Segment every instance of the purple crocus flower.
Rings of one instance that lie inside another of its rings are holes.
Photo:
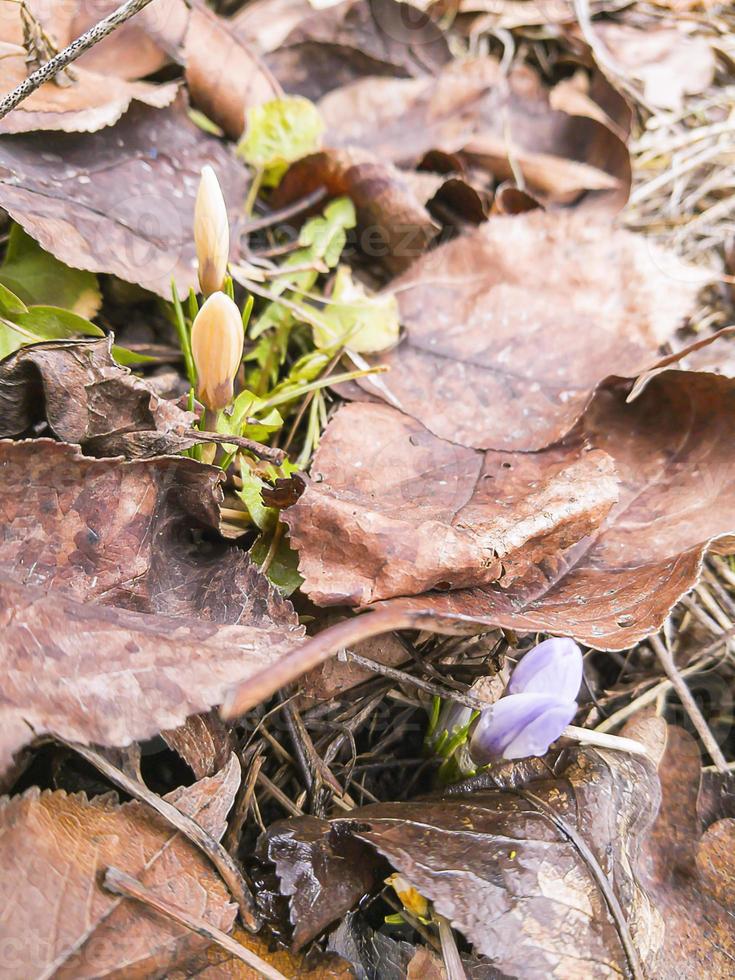
[[[543,642],[527,653],[513,671],[506,693],[499,701],[483,710],[477,721],[470,743],[470,754],[476,763],[482,765],[499,758],[513,759],[543,755],[571,721],[577,710],[576,698],[582,681],[582,654],[576,643],[569,638],[553,638]]]

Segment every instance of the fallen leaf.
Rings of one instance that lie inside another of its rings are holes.
[[[182,295],[197,284],[196,263],[192,230],[195,198],[202,166],[213,165],[231,209],[240,208],[246,192],[247,172],[218,140],[206,135],[189,121],[182,101],[163,111],[135,105],[116,126],[91,134],[32,134],[0,137],[0,205],[47,251],[72,268],[113,274],[170,298],[172,277]],[[231,259],[236,262],[238,235],[233,233]]]
[[[221,719],[216,712],[212,711],[205,714],[190,716],[183,725],[178,728],[161,732],[162,737],[168,746],[176,752],[189,766],[197,779],[212,775],[221,768],[235,749],[235,745],[231,730]]]
[[[682,263],[678,279],[668,257],[649,241],[584,214],[535,212],[511,217],[494,217],[481,227],[429,253],[390,286],[399,300],[401,320],[408,333],[402,345],[377,359],[391,368],[378,389],[367,380],[359,383],[371,396],[392,397],[393,403],[444,438],[463,445],[508,450],[537,450],[561,438],[580,416],[600,381],[608,375],[634,376],[653,366],[659,349],[693,313],[698,286]]]
[[[551,110],[549,97],[537,74],[528,66],[514,68],[506,77],[497,61],[487,57],[452,62],[435,77],[412,79],[370,78],[354,82],[323,97],[318,104],[327,126],[325,145],[366,149],[395,164],[412,165],[432,149],[457,155],[501,181],[522,174],[528,189],[550,203],[571,204],[584,201],[616,211],[626,202],[630,184],[630,167],[627,150],[621,140],[598,121]]]
[[[715,55],[709,40],[701,34],[689,36],[675,26],[664,26],[661,22],[642,28],[622,23],[594,23],[595,34],[625,77],[631,76],[642,83],[644,100],[655,108],[681,111],[686,96],[703,93],[712,83],[716,65]]]
[[[66,73],[67,84],[60,85],[55,81],[46,82],[0,121],[0,133],[24,133],[42,130],[58,130],[66,132],[93,132],[116,123],[135,100],[155,108],[164,108],[176,98],[178,84],[174,82],[161,85],[129,80],[112,74],[102,75],[78,64]],[[49,4],[36,1],[28,6],[38,14],[41,26],[51,30],[58,38],[59,48],[63,47],[70,33],[63,23],[66,18],[62,12],[71,13],[68,4],[56,4],[52,15]],[[25,52],[0,58],[0,90],[7,93],[23,82],[29,73]],[[23,46],[23,28],[20,5],[11,3],[2,5],[0,12],[0,42]]]
[[[285,623],[273,623],[262,609],[271,596],[267,580],[253,569],[250,614],[244,614],[237,625],[225,626],[197,618],[147,614],[75,600],[62,591],[21,585],[3,575],[0,579],[0,618],[5,636],[0,657],[8,682],[5,686],[0,747],[0,771],[6,771],[17,752],[45,733],[88,744],[123,746],[181,725],[189,715],[201,713],[221,703],[228,688],[277,660],[301,634],[292,617]]]
[[[330,821],[312,816],[306,816],[296,821],[276,821],[258,843],[256,855],[265,866],[272,864],[276,870],[278,894],[289,900],[293,950],[298,950],[354,905],[380,881],[380,869],[372,857],[349,835],[333,831]],[[267,913],[273,898],[265,886],[256,889],[256,902]]]
[[[228,932],[237,913],[228,891],[206,858],[187,840],[146,807],[136,802],[118,805],[111,794],[90,800],[83,794],[33,790],[0,802],[0,849],[4,871],[0,883],[5,911],[1,931],[5,953],[4,975],[11,978],[46,975],[62,978],[101,977],[121,971],[127,976],[165,975],[169,969],[206,947],[207,941],[178,924],[150,914],[136,903],[119,899],[103,890],[98,879],[105,866],[114,865],[139,878],[163,897]],[[192,817],[214,838],[220,839],[240,781],[240,766],[234,756],[217,775],[170,794],[165,798]]]
[[[293,546],[300,552],[299,569],[305,580],[303,588],[316,603],[361,605],[395,596],[416,595],[433,588],[458,589],[499,583],[504,590],[529,578],[535,579],[538,567],[556,563],[562,553],[596,531],[617,499],[618,487],[613,461],[604,451],[552,456],[546,466],[535,466],[525,494],[517,494],[518,473],[509,478],[506,490],[499,459],[491,469],[480,453],[437,439],[412,420],[386,406],[361,404],[344,407],[333,420],[312,463],[312,482],[296,504],[282,513]]]
[[[691,965],[691,975],[727,976],[735,949],[728,908],[731,867],[724,845],[735,829],[735,820],[719,821],[699,840],[700,829],[687,806],[685,828],[678,821],[685,802],[696,800],[700,764],[696,747],[685,733],[669,729],[660,718],[639,722],[632,731],[648,748],[651,758],[583,748],[556,766],[557,776],[542,772],[529,782],[522,769],[479,775],[441,795],[407,803],[386,803],[362,807],[326,822],[307,817],[281,821],[271,826],[259,844],[259,856],[274,864],[283,895],[289,898],[295,948],[303,944],[357,901],[362,883],[355,881],[355,868],[371,867],[370,847],[408,879],[502,974],[540,980],[552,976],[644,976],[674,978]],[[710,859],[698,867],[681,863],[681,848]],[[350,864],[337,859],[337,850],[360,842],[369,846],[352,852]],[[677,749],[684,743],[689,758],[697,761],[679,768]],[[373,856],[372,866],[376,876],[381,866]],[[656,878],[658,868],[666,868],[664,880]],[[313,901],[303,902],[306,887]]]
[[[231,682],[269,664],[303,635],[292,608],[264,578],[245,553],[222,542],[195,542],[191,531],[217,527],[220,471],[180,456],[130,462],[82,457],[74,447],[41,439],[20,443],[0,442],[4,534],[0,548],[4,667],[13,679],[5,694],[1,769],[8,766],[13,753],[46,731],[86,743],[122,746],[181,725],[189,715],[201,713],[220,703]]]
[[[236,925],[232,933],[232,937],[288,978],[311,980],[354,980],[354,974],[347,962],[334,954],[322,954],[317,950],[310,951],[308,955],[291,953],[285,948],[268,941],[262,934],[254,935]],[[213,944],[208,950],[196,957],[189,959],[183,969],[170,971],[165,980],[190,980],[193,976],[200,980],[261,980],[262,974],[228,953],[219,946]]]
[[[80,444],[88,455],[137,457],[154,456],[178,451],[193,444],[197,439],[188,435],[196,418],[195,414],[178,407],[176,403],[159,398],[149,386],[112,359],[110,338],[87,341],[52,341],[23,348],[0,363],[0,438],[17,437],[29,432],[39,423],[46,422],[54,435],[64,442]]]
[[[249,6],[233,20],[236,31],[248,37],[265,52],[265,63],[286,91],[303,95],[313,100],[358,79],[384,77],[416,77],[434,74],[451,59],[449,45],[442,29],[428,14],[409,3],[400,3],[395,0],[348,0],[318,11],[294,4],[289,12],[278,17],[281,7],[277,0],[266,0]]]
[[[300,697],[305,699],[307,706],[312,700],[319,701],[326,701],[344,694],[352,687],[376,677],[376,673],[349,659],[331,658],[319,667],[302,677],[299,686]],[[383,636],[372,638],[350,647],[352,652],[378,664],[397,668],[411,658],[408,651],[395,634],[390,633]]]
[[[146,32],[139,18],[135,16],[120,26],[111,34],[97,43],[79,58],[78,64],[104,75],[109,74],[133,80],[154,74],[168,64],[168,57]],[[57,27],[57,40],[62,45],[69,44],[119,7],[119,0],[65,0],[64,4],[52,5],[66,11],[63,22]]]
[[[381,161],[371,153],[361,150],[343,149],[322,151],[308,156],[291,166],[274,195],[274,206],[282,208],[322,186],[331,197],[348,196],[354,204],[358,222],[358,242],[362,251],[371,259],[380,259],[394,272],[403,271],[419,256],[424,253],[439,231],[439,227],[425,206],[445,183],[445,179],[403,172],[393,165]],[[430,182],[421,185],[417,178],[428,177]]]
[[[185,67],[186,79],[192,102],[232,138],[238,138],[244,130],[247,108],[261,104],[280,95],[279,87],[255,50],[234,32],[231,22],[219,17],[203,5],[192,5],[184,0],[156,0],[139,14],[139,24],[145,27],[149,37],[170,57]]]
[[[672,606],[696,583],[704,551],[718,538],[731,534],[735,525],[728,446],[735,435],[735,383],[713,375],[670,370],[653,378],[635,403],[625,404],[631,382],[612,380],[596,394],[581,420],[565,440],[540,452],[472,452],[433,436],[419,424],[386,405],[362,404],[343,407],[330,424],[312,465],[312,482],[294,507],[282,513],[299,556],[305,591],[321,604],[364,603],[378,596],[397,596],[385,610],[385,617],[427,613],[447,620],[564,634],[598,649],[625,649],[660,628]],[[608,468],[613,461],[620,498],[595,532],[593,516],[602,517],[615,483]],[[463,575],[485,584],[472,588],[459,587]],[[431,583],[451,590],[415,595]],[[554,505],[536,507],[553,492],[559,493]],[[504,524],[506,536],[482,535]],[[506,550],[508,542],[520,545],[518,555]],[[558,526],[555,521],[565,513],[571,520]],[[539,537],[522,533],[534,524]]]

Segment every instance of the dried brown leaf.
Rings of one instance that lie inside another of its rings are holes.
[[[226,725],[214,710],[205,714],[191,716],[181,727],[160,733],[164,740],[189,766],[197,779],[211,775],[219,769],[235,749],[235,741],[230,728]]]
[[[130,80],[110,71],[108,62],[108,73],[102,74],[83,65],[77,65],[64,76],[65,84],[61,85],[54,81],[45,83],[0,121],[0,133],[23,133],[41,130],[57,130],[65,132],[92,132],[113,124],[126,112],[134,100],[155,108],[164,108],[176,98],[178,83],[160,85]],[[71,40],[69,16],[73,11],[68,4],[57,4],[54,11],[49,3],[40,3],[36,0],[29,8],[39,15],[40,24],[55,40],[60,48]],[[5,2],[0,9],[0,42],[23,47],[23,33],[20,5]],[[0,90],[6,93],[22,83],[30,72],[22,49],[18,54],[4,56],[0,61]]]
[[[109,338],[89,341],[54,341],[24,347],[0,363],[0,438],[17,437],[30,432],[39,423],[47,423],[52,433],[63,441],[80,445],[88,455],[103,456],[123,455],[132,458],[162,455],[179,451],[194,443],[190,434],[196,415],[179,407],[176,403],[159,398],[147,384],[113,361]]]
[[[505,591],[514,583],[534,577],[539,566],[557,562],[564,551],[595,532],[619,496],[613,460],[603,451],[557,457],[546,467],[536,467],[521,496],[516,475],[503,481],[505,460],[485,460],[481,454],[437,439],[408,417],[386,406],[359,404],[342,408],[329,428],[312,466],[313,482],[296,505],[284,513],[293,546],[299,551],[304,590],[318,603],[362,605],[399,595],[416,595],[433,588],[460,589],[499,583]]]
[[[274,197],[274,207],[284,206],[324,186],[330,197],[346,195],[352,199],[356,209],[361,247],[372,258],[382,258],[393,272],[404,271],[418,255],[423,254],[440,229],[425,206],[446,181],[425,175],[405,173],[365,151],[344,149],[322,151],[305,157],[290,168]],[[422,186],[420,177],[429,178]]]
[[[361,385],[371,396],[384,397],[387,389],[394,404],[446,439],[474,447],[510,450],[537,450],[561,438],[580,416],[598,384],[608,375],[634,376],[653,366],[659,349],[692,314],[699,285],[688,269],[646,240],[585,214],[534,212],[530,214],[493,218],[481,227],[431,252],[393,284],[407,336],[402,344],[378,359],[391,368],[378,387],[363,381]]]
[[[4,799],[0,804],[2,873],[0,885],[5,912],[0,929],[5,952],[4,975],[9,978],[49,975],[60,978],[104,977],[117,972],[130,978],[166,974],[168,969],[206,948],[206,940],[177,924],[147,913],[142,907],[104,892],[98,879],[106,866],[114,865],[139,878],[161,896],[228,932],[237,913],[227,890],[208,860],[187,840],[145,806],[135,802],[119,806],[110,795],[89,800],[85,796],[31,789],[21,796]],[[213,837],[220,839],[240,781],[240,768],[234,756],[218,774],[165,797],[194,819]]]
[[[183,294],[197,282],[192,226],[195,197],[201,169],[207,163],[216,169],[225,197],[232,209],[239,208],[246,192],[247,176],[244,168],[219,141],[205,134],[188,119],[183,102],[159,111],[138,105],[132,107],[116,126],[91,134],[30,134],[0,137],[0,204],[41,246],[71,267],[114,274],[170,299],[172,277]],[[232,261],[237,260],[237,235],[233,235]]]
[[[253,935],[236,925],[231,936],[289,979],[302,980],[354,980],[354,974],[348,963],[336,955],[320,954],[316,949],[306,956],[292,953],[283,947],[275,944],[262,935]],[[261,980],[262,975],[242,961],[230,955],[219,946],[213,944],[206,952],[188,960],[185,967],[168,973],[166,980],[189,980],[194,977],[198,980]]]
[[[235,28],[266,52],[265,62],[286,91],[303,95],[313,100],[360,78],[391,77],[416,77],[434,74],[450,60],[450,48],[442,30],[427,13],[408,3],[400,3],[395,0],[349,0],[316,11],[307,4],[292,3],[286,12],[279,0],[263,0],[259,3],[250,4],[234,19]]]
[[[510,179],[520,173],[531,193],[541,195],[545,202],[559,204],[585,203],[619,211],[627,198],[630,184],[630,166],[626,146],[607,127],[595,120],[551,110],[548,93],[531,67],[516,67],[506,76],[493,58],[450,62],[436,77],[411,79],[369,78],[344,86],[320,99],[319,106],[327,124],[326,143],[336,147],[356,147],[369,150],[382,159],[398,164],[414,164],[430,150],[457,154],[498,180]]]
[[[179,456],[131,462],[82,458],[74,447],[42,439],[23,443],[0,442],[4,533],[0,553],[0,617],[5,635],[1,655],[8,680],[3,707],[2,770],[8,767],[14,754],[37,736],[50,731],[70,740],[117,747],[181,725],[189,715],[201,713],[220,703],[230,684],[272,664],[302,633],[292,608],[266,580],[244,552],[221,543],[193,542],[189,529],[216,527],[220,495],[218,470]]]
[[[314,481],[292,509],[283,513],[299,553],[305,591],[322,603],[365,602],[378,595],[417,596],[392,600],[393,614],[418,613],[522,630],[541,630],[569,635],[599,649],[624,649],[659,628],[674,603],[697,581],[704,551],[714,539],[731,534],[735,526],[729,446],[735,434],[735,383],[714,375],[669,371],[654,377],[635,403],[625,403],[631,382],[615,381],[598,391],[577,427],[560,443],[538,453],[471,452],[432,436],[420,425],[388,406],[366,404],[343,407],[334,419],[312,464]],[[581,506],[580,518],[595,511],[584,509],[609,482],[591,483],[600,455],[614,463],[621,497],[596,532],[587,536],[582,524],[557,525],[558,517]],[[481,530],[507,522],[507,541],[520,543],[525,510],[540,533],[508,560],[498,539],[491,544],[504,571],[486,567]],[[534,507],[555,486],[560,491],[556,508]],[[453,590],[415,595],[432,580]],[[474,588],[458,588],[458,575],[488,583]],[[560,530],[571,533],[562,541],[554,535]]]
[[[185,66],[187,84],[192,100],[208,117],[221,126],[230,137],[237,138],[244,131],[247,108],[279,96],[278,86],[258,55],[248,43],[236,34],[230,21],[217,16],[204,5],[192,5],[183,0],[157,0],[141,12],[138,22],[146,28],[149,37],[174,60]]]

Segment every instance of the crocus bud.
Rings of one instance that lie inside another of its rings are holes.
[[[195,318],[191,333],[191,345],[198,378],[198,397],[207,408],[218,411],[228,406],[234,397],[233,383],[242,359],[244,340],[244,333],[241,315],[235,303],[223,292],[215,292],[206,301]]]
[[[470,752],[475,763],[482,765],[499,758],[513,759],[543,755],[571,721],[577,710],[576,698],[582,679],[582,655],[578,646],[571,639],[555,638],[541,643],[523,658],[512,674],[506,695],[483,711],[477,721],[470,744]]]
[[[227,266],[229,254],[229,224],[226,206],[217,177],[211,166],[205,166],[202,171],[195,207],[194,234],[198,264],[198,274],[201,291],[206,296],[222,289],[227,273]]]

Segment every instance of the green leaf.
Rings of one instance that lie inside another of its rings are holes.
[[[0,283],[0,315],[9,316],[27,312],[27,307],[19,297],[8,288]]]
[[[346,231],[356,226],[356,213],[352,201],[345,196],[334,200],[324,209],[323,216],[313,218],[303,225],[299,238],[300,244],[309,249],[310,258],[323,260],[330,268],[336,267],[346,243]]]
[[[306,98],[299,96],[285,96],[248,109],[246,130],[237,150],[246,162],[263,173],[263,183],[267,186],[276,186],[291,163],[319,149],[324,128],[324,123],[316,106]]]
[[[11,229],[5,261],[0,269],[0,284],[12,289],[23,302],[29,305],[40,304],[61,307],[85,317],[94,316],[100,308],[101,298],[97,277],[90,272],[69,268],[46,251],[18,225],[14,224]]]
[[[356,216],[354,206],[348,197],[334,199],[325,209],[323,215],[310,219],[302,228],[299,240],[302,247],[293,253],[280,267],[285,270],[292,266],[301,266],[311,263],[321,262],[332,268],[337,265],[347,240],[347,231],[356,225]],[[256,339],[269,328],[288,328],[296,321],[293,312],[277,302],[270,302],[250,331],[251,339]],[[288,292],[296,294],[311,292],[317,281],[319,273],[315,270],[304,270],[290,276],[286,275],[280,276],[271,284],[271,292],[279,295]]]
[[[0,357],[5,357],[25,345],[45,341],[71,338],[80,334],[88,336],[104,336],[104,332],[86,319],[67,310],[46,306],[33,306],[29,308],[24,308],[25,312],[8,313],[0,318]]]
[[[270,409],[262,419],[258,417],[264,404],[263,400],[248,390],[244,390],[235,399],[230,409],[219,413],[217,421],[217,431],[224,435],[234,435],[252,439],[262,442],[270,435],[281,428],[284,420],[276,409]],[[257,424],[246,424],[246,418],[257,418]],[[236,446],[225,446],[227,452],[235,452]]]
[[[290,548],[287,537],[285,533],[279,540],[266,573],[271,582],[287,597],[293,594],[303,583],[303,579],[298,570],[298,553]],[[256,541],[251,550],[251,557],[256,564],[262,565],[268,555],[272,541],[272,535],[261,534]]]
[[[252,520],[262,532],[273,526],[276,518],[276,511],[272,508],[267,507],[263,502],[261,492],[267,484],[253,472],[247,462],[243,460],[241,464],[240,471],[243,484],[242,488],[237,490],[237,495],[246,506]]]
[[[26,313],[16,314],[12,317],[13,322],[24,330],[33,335],[36,341],[62,339],[66,339],[81,334],[87,336],[103,337],[105,332],[85,318],[74,313],[69,310],[51,306],[39,306],[31,306]]]
[[[340,345],[358,353],[371,353],[384,350],[398,342],[400,319],[398,303],[393,294],[368,295],[362,285],[352,279],[350,269],[346,266],[340,266],[336,274],[331,298],[323,309],[319,311],[319,320],[324,326],[313,326],[314,342],[321,349]]]
[[[114,359],[120,366],[134,366],[151,363],[157,363],[159,359],[151,355],[147,355],[141,354],[118,345],[113,345],[111,350]]]

